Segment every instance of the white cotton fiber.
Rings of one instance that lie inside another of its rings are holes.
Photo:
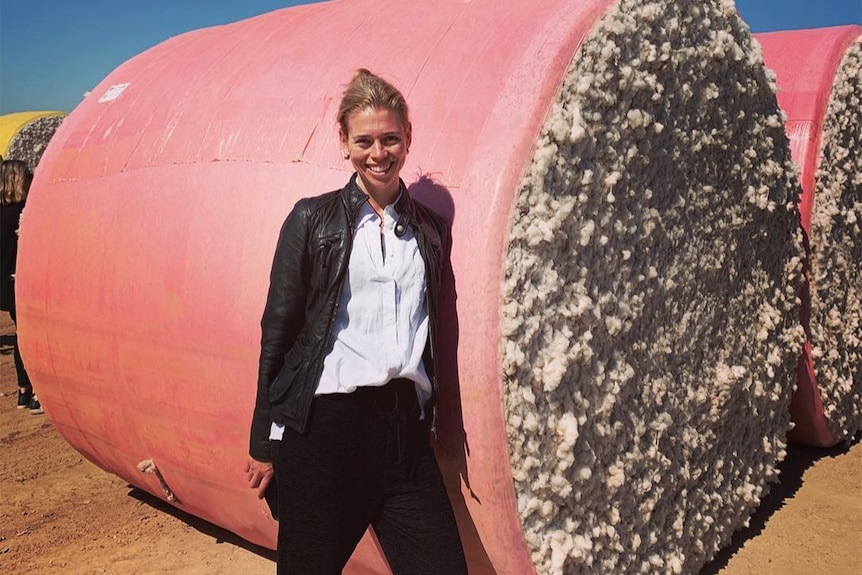
[[[815,186],[811,228],[811,340],[817,384],[823,405],[825,418],[837,439],[851,439],[862,427],[862,38],[851,45],[838,68],[824,121],[821,152]]]
[[[35,172],[42,155],[54,134],[66,116],[64,112],[37,118],[27,123],[10,139],[6,154],[6,159],[14,159],[26,162],[30,171]]]
[[[776,477],[790,423],[788,409],[804,335],[799,323],[802,249],[796,203],[799,192],[772,80],[732,3],[623,0],[600,19],[574,56],[524,175],[510,234],[504,291],[502,354],[510,459],[525,537],[539,574],[623,573],[666,574],[696,573],[747,519]]]

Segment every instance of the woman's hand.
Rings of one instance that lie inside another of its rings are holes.
[[[246,476],[250,487],[255,490],[259,499],[263,499],[266,489],[273,477],[274,473],[272,462],[262,462],[249,457],[245,467]]]

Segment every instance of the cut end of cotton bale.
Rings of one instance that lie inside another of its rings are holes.
[[[838,68],[824,120],[821,151],[816,179],[811,228],[811,307],[810,323],[812,355],[825,416],[831,430],[839,440],[851,439],[862,427],[862,38],[851,45]]]
[[[524,534],[538,574],[607,573],[696,573],[748,518],[777,476],[790,424],[788,408],[804,334],[799,321],[802,245],[797,209],[799,190],[772,78],[731,2],[682,3],[670,1],[622,0],[600,19],[576,53],[539,137],[520,189],[509,239],[502,316],[503,379],[510,461]]]
[[[30,171],[35,172],[40,160],[52,137],[66,116],[58,114],[38,118],[28,123],[10,140],[7,152],[7,159],[14,159],[26,162]]]

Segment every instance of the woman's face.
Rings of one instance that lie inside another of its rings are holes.
[[[396,113],[387,109],[367,108],[349,115],[347,121],[349,134],[340,133],[342,148],[358,174],[360,187],[367,193],[373,196],[397,192],[399,185],[399,173],[406,159],[411,140],[411,127],[409,123],[405,126]]]

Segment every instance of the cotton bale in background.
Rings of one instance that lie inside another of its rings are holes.
[[[800,166],[803,195],[801,217],[803,229],[808,233],[809,286],[805,296],[803,320],[809,336],[799,368],[799,387],[794,397],[791,411],[796,427],[790,434],[792,440],[815,445],[828,446],[853,437],[862,427],[862,271],[862,114],[859,109],[862,104],[862,26],[838,27],[759,34],[755,38],[762,44],[766,65],[775,70],[779,87],[778,101],[788,116],[787,128],[795,161]]]
[[[2,156],[6,159],[12,159],[25,161],[30,171],[34,172],[48,144],[59,126],[67,115],[63,112],[21,112],[0,116],[0,148],[4,149]]]
[[[838,69],[824,120],[820,161],[816,176],[815,197],[811,222],[811,340],[825,416],[835,436],[840,440],[851,439],[862,427],[862,111],[862,41],[857,40],[850,48]]]
[[[748,518],[777,477],[776,465],[783,459],[796,364],[804,336],[799,320],[802,245],[796,205],[799,191],[773,79],[764,69],[761,54],[730,2],[621,1],[605,14],[578,50],[544,126],[519,192],[506,263],[503,339],[503,365],[510,458],[524,531],[538,573],[696,573]]]

